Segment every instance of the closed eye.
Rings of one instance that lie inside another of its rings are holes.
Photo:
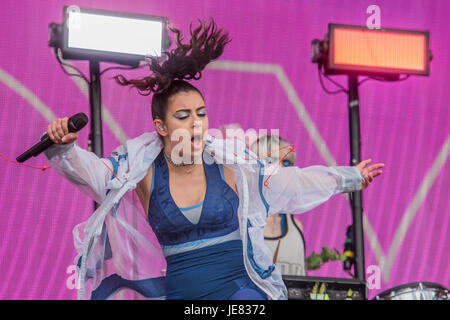
[[[179,112],[181,113],[175,113],[173,116],[178,119],[185,119],[189,117],[189,114],[188,113],[182,112],[183,113]]]
[[[187,118],[190,116],[191,112],[187,109],[185,110],[179,110],[174,114],[172,115],[178,119],[182,120]],[[197,115],[201,117],[207,116],[206,115],[206,109],[203,105],[202,107],[198,108],[196,112]]]

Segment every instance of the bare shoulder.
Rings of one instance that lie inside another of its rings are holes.
[[[148,210],[150,198],[150,192],[152,181],[153,166],[150,165],[150,166],[146,175],[136,186],[136,191],[137,193],[143,208],[146,214],[148,214]]]
[[[229,168],[225,166],[223,166],[223,170],[225,178],[228,181],[233,181],[234,183],[234,172]]]
[[[296,219],[294,215],[291,215],[292,219],[298,228],[303,232],[303,227],[302,223],[298,220]]]
[[[232,188],[237,192],[237,189],[235,183],[235,179],[234,172],[229,168],[224,165],[223,166],[223,171],[225,179],[228,184]]]
[[[138,182],[137,187],[141,189],[150,191],[150,188],[152,180],[153,167],[154,166],[150,165],[146,175],[145,176],[142,180]]]

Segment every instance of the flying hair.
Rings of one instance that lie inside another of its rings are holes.
[[[184,38],[181,31],[173,27],[169,27],[170,31],[175,34],[175,38],[176,48],[162,53],[168,58],[164,60],[157,57],[149,57],[149,67],[152,74],[140,79],[127,79],[122,75],[116,75],[114,78],[118,84],[125,86],[130,85],[137,88],[140,94],[146,96],[152,93],[157,94],[162,93],[168,89],[174,80],[199,80],[202,75],[202,70],[212,61],[220,57],[223,52],[224,48],[231,40],[228,35],[223,29],[219,29],[212,18],[208,22],[199,20],[200,25],[193,30],[191,21],[189,31],[191,38],[188,43],[183,43]]]

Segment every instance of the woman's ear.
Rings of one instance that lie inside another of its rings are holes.
[[[154,121],[154,125],[156,129],[157,132],[162,136],[166,136],[168,134],[165,126],[161,119],[155,119]]]

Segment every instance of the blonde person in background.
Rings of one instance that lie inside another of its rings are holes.
[[[273,255],[273,262],[280,271],[282,275],[293,275],[302,276],[306,275],[305,268],[305,242],[303,234],[303,227],[300,221],[294,218],[293,214],[281,212],[270,216],[266,219],[267,224],[264,228],[264,242],[270,249]],[[289,167],[294,165],[296,160],[296,153],[289,150],[290,143],[278,136],[274,135],[266,135],[261,137],[252,144],[250,149],[254,152],[267,163],[278,164],[283,167]]]

